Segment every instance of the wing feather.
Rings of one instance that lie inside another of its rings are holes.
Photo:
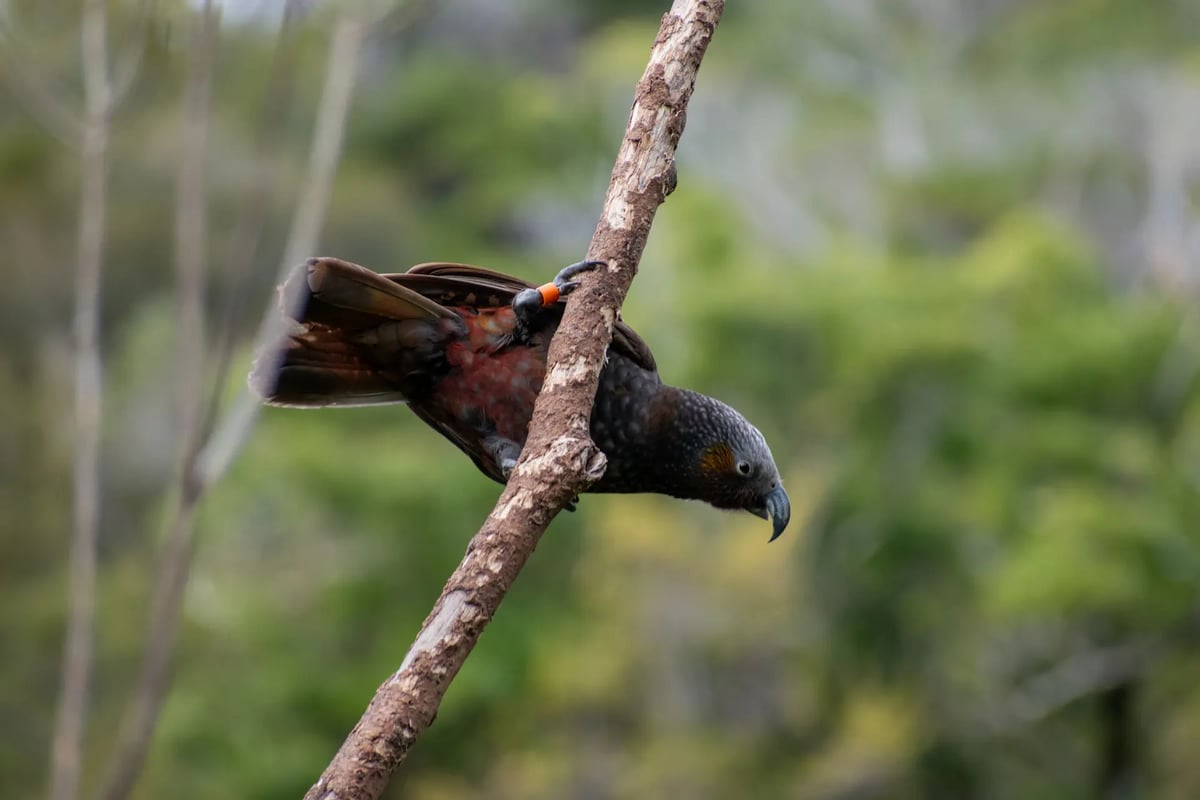
[[[492,270],[466,264],[450,262],[430,262],[417,265],[404,273],[390,274],[385,277],[446,305],[468,305],[480,307],[495,307],[509,305],[517,292],[527,288],[536,288],[536,284]],[[618,320],[614,328],[613,347],[645,369],[656,372],[657,366],[648,344],[624,321]],[[561,309],[566,301],[561,299],[556,305]]]

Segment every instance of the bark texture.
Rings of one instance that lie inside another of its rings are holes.
[[[572,296],[550,348],[546,378],[536,406],[521,459],[497,503],[444,588],[397,672],[386,680],[317,783],[306,793],[306,800],[362,800],[378,798],[418,737],[432,724],[444,694],[550,522],[570,498],[603,475],[606,459],[589,438],[589,422],[599,375],[619,311],[634,276],[657,209],[675,185],[674,153],[684,126],[686,109],[700,63],[724,9],[724,0],[676,0],[662,21],[646,70],[636,86],[634,102],[599,221],[588,250],[588,258],[606,261],[608,267],[583,276],[582,285]]]

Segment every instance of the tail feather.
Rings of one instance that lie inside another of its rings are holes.
[[[284,313],[298,323],[281,342],[260,352],[250,376],[250,385],[271,405],[305,407],[354,406],[405,402],[428,361],[436,356],[438,324],[441,319],[457,319],[454,313],[426,297],[357,265],[331,258],[320,258],[299,266],[280,289]]]

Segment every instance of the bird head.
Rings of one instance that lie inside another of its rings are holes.
[[[748,511],[773,522],[772,542],[781,535],[790,520],[790,502],[769,448],[762,434],[738,412],[722,402],[701,394],[683,390],[682,406],[675,422],[674,433],[678,440],[678,453],[685,454],[684,463],[679,465],[675,495],[706,501],[717,508]]]

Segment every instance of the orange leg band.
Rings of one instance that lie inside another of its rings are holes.
[[[540,285],[537,289],[541,296],[543,306],[549,306],[555,303],[560,297],[560,290],[555,284],[551,283]]]

